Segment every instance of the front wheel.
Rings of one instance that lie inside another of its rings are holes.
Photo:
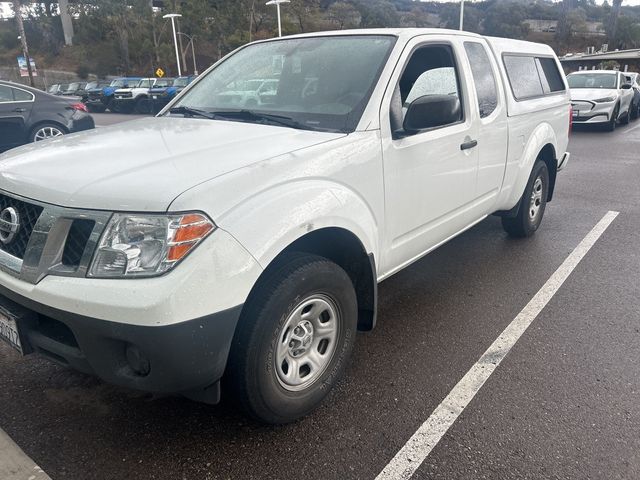
[[[627,111],[622,120],[621,119],[621,123],[624,125],[628,125],[630,123],[631,107]]]
[[[354,287],[347,273],[338,265],[322,257],[299,253],[288,256],[269,272],[246,304],[232,345],[227,376],[240,403],[251,416],[260,421],[272,424],[281,424],[295,421],[317,408],[344,372],[354,344],[357,322],[357,302]]]
[[[619,113],[619,106],[616,106],[608,123],[606,124],[605,129],[610,132],[614,131],[616,127]]]
[[[502,224],[504,229],[510,236],[519,238],[528,237],[534,234],[541,224],[547,202],[549,187],[549,173],[546,163],[538,158],[535,164],[520,202],[518,211],[515,217],[502,217]]]

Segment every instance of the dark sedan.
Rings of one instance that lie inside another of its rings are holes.
[[[94,120],[88,113],[85,105],[71,98],[54,96],[36,89],[10,82],[0,81],[0,151],[31,142],[44,140],[66,134],[94,128]]]

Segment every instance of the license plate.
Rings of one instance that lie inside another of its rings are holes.
[[[4,340],[11,346],[22,354],[24,353],[20,339],[20,337],[16,320],[8,315],[1,311],[0,312],[0,339]]]
[[[152,98],[154,99],[152,100],[157,100],[158,98],[158,97],[154,95]]]

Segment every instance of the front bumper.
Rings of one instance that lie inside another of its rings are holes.
[[[573,118],[573,124],[592,124],[609,122],[614,111],[617,102],[597,103],[590,101],[572,101],[575,116]]]
[[[219,381],[224,371],[233,335],[241,310],[241,305],[211,315],[172,325],[158,326],[144,326],[119,323],[92,318],[53,308],[19,295],[4,287],[0,287],[0,307],[18,316],[24,353],[37,352],[57,363],[97,376],[109,383],[133,389],[158,393],[181,394],[215,404],[219,399]]]

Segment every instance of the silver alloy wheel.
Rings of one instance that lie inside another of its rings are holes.
[[[290,391],[300,391],[306,389],[322,375],[329,365],[336,350],[341,321],[337,306],[328,296],[320,294],[314,294],[305,299],[296,306],[285,322],[278,335],[274,361],[278,380],[282,387]]]
[[[57,128],[52,126],[46,126],[37,130],[34,135],[33,140],[35,142],[57,137],[64,135],[64,132]]]
[[[543,185],[543,181],[541,176],[538,176],[535,181],[533,186],[530,203],[529,210],[529,217],[532,224],[534,224],[540,212],[540,208],[542,204],[542,197],[544,192]]]

